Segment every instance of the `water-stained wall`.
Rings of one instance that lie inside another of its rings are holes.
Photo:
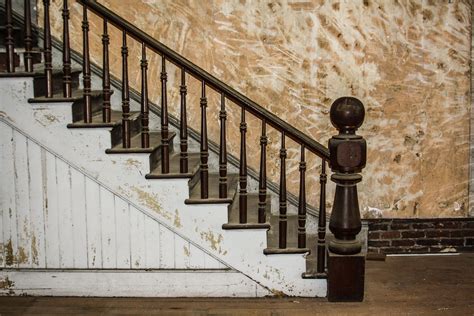
[[[471,6],[468,0],[437,1],[429,0],[290,1],[213,0],[209,1],[169,0],[99,0],[105,5],[137,26],[323,144],[335,133],[328,116],[331,102],[337,97],[351,95],[360,98],[366,106],[366,121],[360,132],[368,141],[368,161],[360,189],[361,207],[365,216],[404,217],[467,216],[469,125],[469,79]],[[229,104],[229,151],[238,153],[240,112],[235,105]],[[190,124],[199,130],[199,83],[189,78],[190,90],[188,96]],[[101,64],[101,42],[102,22],[92,15],[90,36],[92,61]],[[159,86],[160,58],[149,53],[150,98],[159,103]],[[278,181],[279,166],[278,153],[280,138],[276,131],[270,131],[269,174],[274,181]],[[250,116],[248,141],[250,148],[249,165],[258,166],[258,142],[260,122]],[[178,69],[169,65],[169,104],[171,113],[178,114],[179,90]],[[299,148],[289,141],[289,190],[298,193],[297,173]],[[74,49],[81,51],[80,5],[72,3],[71,40]],[[218,140],[218,117],[219,95],[210,92],[209,132],[211,139]],[[111,69],[120,78],[120,55],[121,33],[111,29]],[[129,61],[132,85],[139,89],[139,46],[130,39],[131,47]],[[51,10],[54,36],[61,37],[61,1],[52,1]],[[319,162],[310,156],[308,176],[310,193],[317,192]],[[309,200],[315,204],[318,199],[317,194],[310,194]]]

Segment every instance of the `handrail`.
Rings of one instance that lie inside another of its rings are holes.
[[[224,93],[227,98],[259,118],[266,121],[266,123],[270,125],[295,141],[305,146],[309,150],[323,159],[329,160],[329,150],[324,146],[311,138],[248,98],[190,61],[131,24],[121,17],[100,4],[93,0],[79,0],[80,3],[86,6],[100,16],[101,16],[120,29],[124,30],[129,35],[135,39],[146,44],[147,47],[166,57],[166,59],[179,67],[183,68],[196,79],[205,81],[207,85],[219,92]]]

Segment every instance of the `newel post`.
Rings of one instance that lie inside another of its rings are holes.
[[[336,100],[331,106],[330,115],[331,123],[338,129],[339,134],[334,136],[329,140],[330,166],[333,173],[330,179],[336,183],[336,189],[329,227],[334,237],[329,240],[328,255],[328,301],[362,301],[364,294],[365,254],[362,250],[361,243],[355,238],[361,229],[361,223],[357,190],[357,183],[363,179],[360,174],[366,163],[366,142],[363,137],[356,134],[357,129],[363,124],[365,112],[362,102],[352,97],[343,97]]]

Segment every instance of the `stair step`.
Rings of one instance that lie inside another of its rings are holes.
[[[68,98],[64,97],[62,92],[58,92],[54,94],[52,98],[46,98],[45,96],[41,96],[28,99],[29,104],[30,103],[49,103],[70,102],[79,101],[83,100],[83,90],[81,89],[73,89],[71,98]],[[98,98],[102,96],[102,90],[91,90],[91,98],[94,99]]]
[[[191,184],[190,191],[190,198],[185,200],[185,204],[211,204],[232,203],[237,190],[238,174],[228,174],[227,179],[227,190],[228,188],[227,198],[219,198],[219,174],[215,173],[209,173],[209,180],[208,199],[201,199],[201,183],[200,178],[196,183]]]
[[[109,123],[103,122],[102,112],[96,112],[92,117],[92,123],[86,123],[82,121],[77,121],[73,123],[70,123],[66,126],[69,128],[108,128],[122,125],[122,112],[120,111],[111,110],[111,118]],[[139,115],[140,112],[131,112],[131,117],[135,117]]]
[[[229,218],[228,222],[221,227],[224,229],[270,229],[270,222],[258,223],[258,208],[259,198],[258,193],[248,193],[247,196],[247,223],[239,223],[239,213],[240,199],[237,193],[233,202],[229,207]],[[270,201],[270,197],[271,196],[267,195],[266,214],[267,219],[271,209]]]
[[[264,249],[264,253],[268,255],[273,254],[282,254],[301,253],[305,253],[310,252],[310,246],[308,242],[308,235],[307,238],[307,247],[303,248],[298,248],[298,232],[297,228],[298,222],[298,216],[292,214],[287,217],[287,248],[279,248],[279,215],[271,215],[270,218],[271,229],[267,233],[267,240],[268,248]]]
[[[161,179],[184,178],[191,178],[197,174],[200,168],[200,153],[188,153],[188,173],[180,173],[180,153],[176,153],[170,156],[169,167],[169,173],[165,174],[161,173],[161,163],[159,163],[161,160],[161,154],[156,160],[151,167],[153,169],[150,173],[146,175],[146,179]]]
[[[161,132],[156,131],[152,131],[150,134],[150,147],[146,148],[141,148],[141,132],[131,138],[131,144],[130,148],[123,148],[121,143],[117,145],[112,148],[106,150],[106,154],[114,154],[137,153],[152,153],[159,149],[161,145]],[[172,151],[173,145],[173,139],[177,133],[171,132],[169,134],[170,153]]]

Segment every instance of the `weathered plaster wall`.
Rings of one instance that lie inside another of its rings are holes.
[[[360,133],[366,137],[369,145],[368,162],[360,189],[361,205],[366,216],[423,217],[467,216],[469,141],[469,79],[471,7],[468,0],[438,1],[430,0],[364,1],[301,1],[279,0],[271,1],[229,0],[198,1],[100,0],[107,6],[151,35],[324,144],[335,131],[331,126],[328,113],[331,101],[342,95],[352,95],[361,99],[367,107],[366,121]],[[91,16],[91,35],[92,59],[100,64],[102,22]],[[251,129],[248,139],[250,146],[249,163],[255,167],[258,162],[258,140],[260,125],[256,119],[248,119]],[[278,179],[278,156],[279,136],[272,132],[269,156],[269,174],[274,180]],[[238,151],[238,122],[240,113],[234,105],[230,110],[229,139],[232,153]],[[199,105],[199,85],[192,81],[188,100],[191,125],[198,128],[199,119],[195,112]],[[72,4],[72,47],[81,50],[80,5]],[[114,74],[120,77],[120,33],[112,29],[111,64]],[[155,55],[150,61],[151,98],[159,101],[159,58]],[[298,148],[290,142],[289,188],[297,193],[297,164]],[[175,77],[177,70],[170,66],[169,94],[171,113],[177,113],[179,84]],[[129,61],[132,85],[139,88],[139,45],[132,45]],[[208,111],[210,119],[210,136],[217,140],[218,95],[210,94],[211,103]],[[51,1],[54,35],[60,37],[61,31],[60,13],[61,1]],[[318,164],[311,161],[308,173],[310,192],[317,191]],[[315,203],[319,197],[313,193],[309,199]]]

